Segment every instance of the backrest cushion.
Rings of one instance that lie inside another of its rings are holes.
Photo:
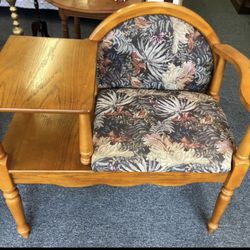
[[[138,88],[176,90],[187,90],[199,92],[205,92],[210,82],[213,69],[213,59],[210,47],[204,36],[191,25],[177,18],[164,15],[147,15],[134,18],[126,21],[109,32],[99,44],[99,50],[97,60],[97,84],[99,88]]]

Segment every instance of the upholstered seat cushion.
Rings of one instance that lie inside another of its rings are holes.
[[[167,91],[140,89],[104,89],[100,91],[97,99],[94,126],[94,153],[92,157],[92,169],[96,171],[112,171],[171,172],[175,171],[180,172],[215,173],[230,171],[232,155],[234,147],[231,133],[224,113],[217,103],[209,96],[201,93],[182,91]]]

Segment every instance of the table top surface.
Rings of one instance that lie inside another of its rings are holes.
[[[95,70],[90,70],[88,66],[96,64],[96,56],[97,43],[87,40],[37,37],[21,36],[10,36],[0,53],[0,111],[15,112],[73,113],[90,113],[93,107],[93,100],[95,85]]]
[[[89,13],[112,13],[117,10],[119,9],[130,5],[136,3],[144,2],[144,0],[128,0],[125,2],[116,2],[113,0],[46,0],[50,3],[54,5],[59,8],[78,12]]]

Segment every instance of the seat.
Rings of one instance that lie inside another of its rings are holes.
[[[96,106],[94,129],[94,141],[95,149],[92,159],[92,166],[93,170],[98,171],[161,172],[172,172],[221,173],[231,171],[231,160],[234,148],[233,141],[224,113],[215,100],[209,96],[198,92],[191,93],[187,91],[168,91],[136,89],[118,89],[102,89],[98,96]]]
[[[226,61],[234,64],[240,73],[240,98],[246,109],[250,112],[250,60],[232,47],[221,43],[217,35],[210,25],[201,17],[187,8],[169,3],[147,3],[135,4],[120,10],[107,18],[94,30],[88,39],[99,43],[96,58],[96,65],[92,65],[92,73],[96,72],[96,95],[95,110],[93,114],[93,147],[89,144],[89,154],[93,171],[110,173],[110,178],[121,172],[120,185],[125,186],[152,183],[167,186],[175,186],[198,182],[223,182],[223,186],[217,200],[212,217],[208,224],[208,230],[211,234],[218,228],[220,220],[231,199],[235,189],[239,187],[245,176],[249,167],[250,143],[250,125],[237,149],[225,115],[219,104],[221,84]]]

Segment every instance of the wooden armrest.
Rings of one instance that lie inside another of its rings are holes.
[[[219,56],[223,58],[233,64],[236,68],[239,71],[241,80],[240,85],[240,97],[242,102],[250,113],[250,60],[245,56],[237,50],[229,45],[225,44],[216,44],[214,45],[213,46],[213,51]]]

